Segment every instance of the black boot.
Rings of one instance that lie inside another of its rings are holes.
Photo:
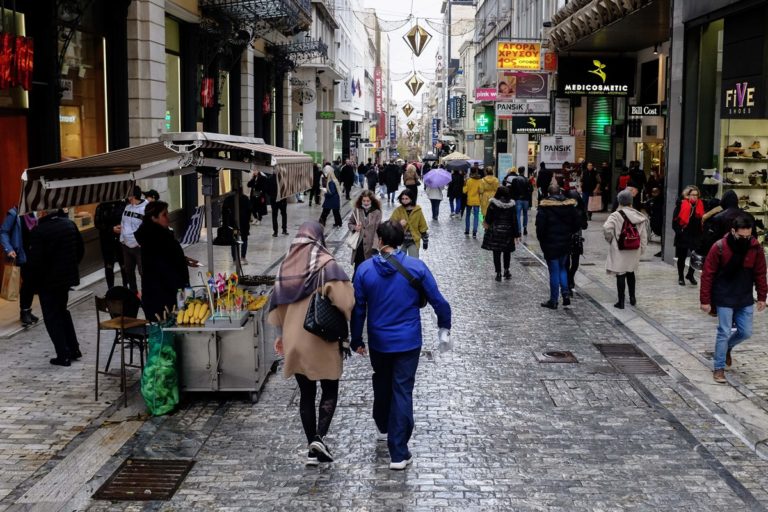
[[[691,268],[689,268],[689,272],[687,273],[686,278],[692,285],[698,285],[697,281],[694,276],[694,270]]]
[[[626,275],[617,275],[616,280],[617,284],[618,302],[613,306],[619,309],[624,309],[624,303],[626,283]]]
[[[500,282],[502,276],[500,272],[496,272],[495,279],[498,282]]]
[[[510,280],[511,278],[512,277],[510,272],[509,269],[506,269],[503,276],[505,280]]]
[[[629,300],[631,307],[636,305],[635,287],[636,281],[634,272],[628,272],[626,275],[626,279],[628,287]]]

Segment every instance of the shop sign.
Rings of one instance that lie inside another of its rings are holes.
[[[389,136],[391,145],[395,143],[396,139],[397,127],[396,129],[397,123],[397,115],[390,115],[389,120]]]
[[[508,153],[504,152],[498,154],[498,169],[499,179],[503,179],[503,176],[506,176],[507,172],[512,169],[516,169],[514,165],[514,156],[512,153]]]
[[[354,139],[350,139],[349,143],[349,147],[352,149],[353,148],[357,148],[358,146],[358,140],[353,138]]]
[[[572,162],[576,161],[576,147],[575,137],[571,136],[542,136],[540,143],[540,157],[542,162],[548,166],[560,166],[566,162]]]
[[[316,119],[321,120],[335,120],[335,111],[317,111],[316,114]]]
[[[28,37],[20,36],[6,32],[0,32],[0,90],[5,90],[19,86],[28,91],[31,89],[32,75],[33,75],[34,49],[33,39]]]
[[[59,88],[62,100],[67,101],[73,101],[73,80],[67,79],[59,79]]]
[[[557,71],[557,67],[558,61],[556,53],[548,51],[544,52],[544,59],[543,70],[553,72]]]
[[[560,57],[558,64],[558,96],[634,96],[635,68],[635,61],[631,59],[615,58],[596,58]]]
[[[662,114],[661,105],[635,105],[630,107],[630,116],[661,116]]]
[[[502,101],[516,99],[546,99],[549,97],[548,84],[548,74],[544,73],[530,73],[510,71],[499,71],[497,77],[497,100]]]
[[[476,133],[481,134],[486,134],[490,132],[494,124],[494,120],[492,114],[488,112],[483,112],[476,115],[475,120],[475,129]]]
[[[721,94],[722,101],[721,108],[721,118],[739,119],[740,118],[765,118],[765,110],[764,93],[758,89],[758,83],[754,81],[742,79],[733,79],[731,80],[723,80]]]
[[[466,141],[469,142],[473,142],[475,139],[475,134],[466,134]]]
[[[378,130],[382,136],[386,130],[385,120],[383,116],[384,112],[383,103],[383,88],[382,69],[378,65],[374,70],[374,110],[378,117]]]
[[[440,127],[440,118],[432,118],[431,129],[431,137],[432,147],[435,147],[438,143]]]
[[[523,116],[531,114],[548,114],[550,110],[549,102],[545,101],[535,101],[531,102],[521,101],[513,101],[511,102],[497,102],[495,111],[497,119],[510,119],[515,116]]]
[[[541,43],[526,41],[499,41],[497,44],[497,69],[522,70],[541,70]]]
[[[497,97],[497,90],[494,88],[476,88],[475,91],[475,101],[496,101]]]
[[[545,116],[516,116],[512,118],[512,131],[516,134],[545,134],[550,133],[550,115]]]

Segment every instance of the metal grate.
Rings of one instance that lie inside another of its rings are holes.
[[[196,461],[190,460],[134,459],[128,458],[96,492],[92,497],[98,500],[131,501],[167,500],[173,496],[193,466]]]
[[[556,351],[548,351],[541,353],[533,352],[539,363],[578,363],[577,359],[571,351]]]
[[[540,265],[539,261],[535,258],[522,257],[520,258],[515,258],[515,262],[516,261],[522,266],[526,267],[532,266],[536,266]]]
[[[595,344],[595,347],[621,372],[627,374],[664,375],[664,371],[651,359],[647,355],[632,344]]]

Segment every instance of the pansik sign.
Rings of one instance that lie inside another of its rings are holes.
[[[522,116],[532,114],[548,114],[550,111],[549,102],[545,101],[536,101],[532,102],[518,101],[513,102],[496,102],[496,119],[510,119],[514,116]]]
[[[556,136],[552,137],[541,137],[540,150],[541,161],[545,163],[547,167],[554,166],[560,166],[566,162],[573,162],[576,160],[575,143],[575,137],[569,136]]]
[[[499,41],[497,44],[497,69],[522,70],[541,70],[541,44],[527,41]]]
[[[558,96],[634,96],[635,69],[635,61],[630,59],[610,58],[594,58],[560,57],[558,67]]]

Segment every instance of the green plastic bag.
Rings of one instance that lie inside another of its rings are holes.
[[[148,340],[149,352],[142,376],[141,383],[141,394],[150,413],[154,416],[163,415],[173,411],[179,402],[179,384],[176,366],[177,358],[174,333],[163,331],[160,326],[155,324],[150,327]]]

